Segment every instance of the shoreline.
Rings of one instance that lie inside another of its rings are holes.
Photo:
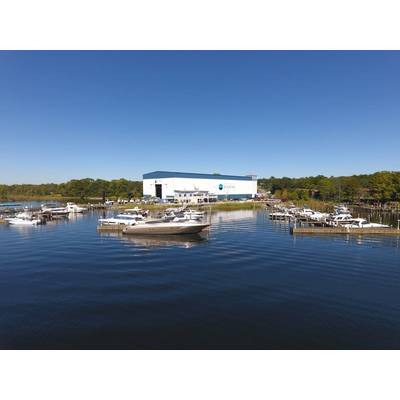
[[[187,204],[188,208],[201,209],[205,210],[210,209],[216,211],[228,211],[261,209],[265,208],[265,201],[249,201],[243,202],[237,201],[225,202],[208,203],[198,204]],[[102,204],[101,200],[97,198],[88,199],[74,198],[48,197],[49,196],[40,197],[36,197],[20,199],[15,198],[4,200],[0,198],[0,203],[5,202],[30,202],[28,201],[48,202],[55,201],[64,203],[70,201],[74,202],[80,206],[85,206],[92,205],[94,206]],[[170,208],[182,207],[182,204],[172,203],[151,204],[141,203],[128,203],[126,204],[116,204],[109,206],[103,206],[107,209],[112,210],[123,210],[136,207],[147,209],[150,211],[161,211]]]

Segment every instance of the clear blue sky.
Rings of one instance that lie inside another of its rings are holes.
[[[400,52],[0,52],[0,183],[24,183],[59,182],[82,177],[141,179],[142,174],[154,170],[166,170],[271,176],[341,175],[373,172],[379,170],[400,170]]]

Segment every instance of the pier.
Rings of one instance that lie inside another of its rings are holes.
[[[296,234],[330,234],[363,235],[395,235],[400,236],[400,229],[392,228],[360,228],[338,227],[324,227],[309,226],[305,227],[291,227],[290,232],[295,235]]]

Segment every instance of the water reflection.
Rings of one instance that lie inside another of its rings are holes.
[[[115,232],[100,232],[100,236],[111,237],[117,237],[125,243],[130,245],[142,247],[170,247],[191,248],[205,242],[209,239],[207,234],[167,235],[126,235],[121,233]]]
[[[257,214],[257,211],[253,210],[236,210],[234,211],[221,211],[213,212],[211,216],[211,223],[232,222],[237,221],[241,221],[250,220],[255,218]]]
[[[332,244],[332,246],[343,243],[350,246],[355,246],[353,245],[368,247],[391,247],[399,249],[400,247],[400,236],[394,235],[370,235],[364,234],[360,235],[350,234],[352,235],[344,234],[314,234],[310,235],[292,235],[292,239],[294,246],[298,240],[301,244],[302,241],[312,241],[316,242],[323,243],[323,242]]]
[[[71,220],[75,220],[75,221],[83,219],[86,216],[85,213],[76,213],[70,212],[68,215],[68,219]]]

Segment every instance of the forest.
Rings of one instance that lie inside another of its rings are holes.
[[[312,177],[294,178],[285,177],[279,178],[272,177],[263,179],[259,179],[258,184],[260,190],[269,191],[277,197],[292,200],[305,200],[314,198],[325,201],[369,202],[376,202],[383,203],[395,201],[400,201],[400,172],[382,171],[371,174],[353,175],[351,176],[327,177],[320,175]]]
[[[52,197],[77,198],[82,199],[107,197],[108,198],[138,198],[142,197],[142,181],[132,181],[124,179],[118,179],[109,181],[100,179],[95,179],[87,178],[85,179],[76,179],[63,183],[57,184],[53,183],[43,184],[28,184],[0,185],[0,199],[10,199],[33,198]]]

